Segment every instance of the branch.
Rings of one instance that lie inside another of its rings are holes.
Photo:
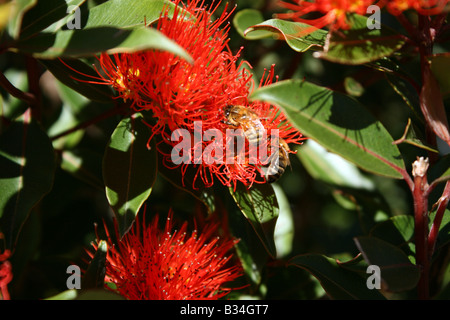
[[[0,85],[10,94],[14,97],[15,97],[23,101],[29,105],[34,105],[36,102],[36,98],[33,94],[26,92],[24,92],[20,90],[10,83],[8,79],[3,75],[5,74],[0,73]]]

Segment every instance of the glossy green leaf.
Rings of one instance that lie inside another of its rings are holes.
[[[259,39],[267,37],[271,37],[272,33],[264,31],[254,31],[250,33],[252,34],[245,35],[246,29],[252,26],[265,21],[261,11],[254,9],[243,9],[235,14],[233,18],[233,24],[236,29],[241,36],[250,39]]]
[[[106,270],[106,261],[108,249],[108,243],[103,240],[98,243],[98,248],[89,264],[87,269],[83,276],[81,283],[81,289],[84,290],[99,288],[103,288]]]
[[[357,246],[369,265],[377,265],[380,269],[381,277],[386,286],[389,291],[398,292],[409,290],[415,288],[420,277],[420,271],[418,267],[412,264],[405,253],[397,247],[387,242],[375,237],[357,237],[355,240]]]
[[[331,299],[348,300],[353,300],[362,299],[366,300],[385,299],[377,290],[367,288],[366,279],[358,273],[348,270],[348,267],[342,267],[336,260],[326,256],[317,254],[306,254],[294,257],[289,261],[289,265],[293,265],[306,270],[312,274],[320,283]]]
[[[66,290],[55,295],[45,299],[46,300],[72,300],[76,298],[78,293],[78,290],[76,289],[68,289],[70,290]]]
[[[157,30],[149,27],[143,27],[131,29],[123,29],[108,26],[82,29],[62,30],[55,33],[42,33],[32,38],[25,41],[19,41],[15,47],[19,52],[31,54],[38,59],[53,59],[59,57],[73,58],[74,57],[87,57],[104,52],[110,54],[122,52],[130,52],[148,49],[154,49],[168,51],[173,53],[189,61],[191,60],[190,56],[184,49]]]
[[[117,126],[111,137],[104,154],[103,163],[103,176],[106,189],[106,196],[114,212],[118,222],[120,235],[123,236],[130,228],[139,210],[144,202],[150,194],[157,174],[157,161],[156,148],[153,142],[147,149],[147,143],[150,136],[149,128],[142,121],[142,117],[139,113],[124,119]]]
[[[352,163],[346,160],[334,153],[329,152],[324,148],[313,140],[309,139],[302,145],[297,147],[297,156],[308,172],[315,180],[319,180],[325,182],[329,187],[332,195],[338,204],[348,210],[354,211],[358,214],[360,226],[363,232],[367,234],[374,225],[390,216],[390,209],[383,196],[376,187],[373,181],[366,176]]]
[[[388,131],[365,108],[352,98],[337,92],[300,80],[286,80],[258,89],[251,94],[251,99],[264,101],[272,103],[282,108],[292,123],[306,136],[316,141],[321,145],[332,152],[338,154],[347,160],[370,172],[394,178],[402,178],[405,168],[403,160],[397,147],[392,144],[393,140]]]
[[[29,111],[16,121],[10,124],[0,137],[0,206],[1,228],[9,248],[14,246],[21,229],[33,207],[40,201],[42,197],[50,191],[53,185],[53,178],[56,166],[54,150],[48,137],[36,121],[30,119]]]
[[[120,28],[129,28],[143,25],[145,23],[150,24],[159,19],[160,15],[164,8],[169,9],[169,17],[174,12],[175,5],[172,1],[166,0],[142,0],[138,1],[132,0],[109,0],[89,10],[89,14],[86,21],[82,26],[82,28],[88,28],[106,26],[112,26]]]
[[[250,223],[266,249],[272,257],[276,257],[276,248],[274,240],[274,232],[276,223],[279,213],[279,209],[278,204],[274,190],[270,184],[255,184],[250,188],[248,188],[242,184],[236,184],[236,190],[229,188],[231,194],[242,213]]]
[[[325,44],[325,40],[327,36],[327,32],[321,29],[317,29],[309,25],[297,22],[294,22],[277,19],[271,19],[252,26],[245,30],[244,35],[249,37],[252,39],[263,38],[271,35],[276,36],[286,41],[289,46],[294,50],[300,52],[304,52],[314,47],[320,48]],[[253,33],[257,32],[257,34]]]
[[[13,8],[14,12],[10,20],[9,19],[8,30],[10,35],[13,39],[17,39],[19,36],[21,29],[22,22],[25,14],[28,11],[34,6],[37,4],[37,0],[16,0],[15,3],[15,8]]]
[[[323,52],[317,52],[317,57],[319,57],[337,63],[355,65],[368,63],[391,55],[400,49],[405,43],[403,36],[383,24],[380,29],[369,29],[367,26],[367,17],[356,15],[350,15],[349,20],[352,27],[348,30],[340,30],[331,33],[327,39]]]
[[[276,184],[272,184],[279,206],[279,215],[276,224],[274,232],[274,239],[276,247],[277,258],[281,258],[287,256],[291,253],[293,246],[293,242],[295,235],[295,229],[294,218],[292,210],[291,211],[289,200],[283,190],[280,186]]]
[[[363,175],[354,164],[344,159],[338,155],[328,151],[319,144],[313,140],[309,139],[302,145],[297,148],[297,156],[309,173],[315,179],[320,180],[332,185],[360,189],[373,190],[374,186],[373,182]]]

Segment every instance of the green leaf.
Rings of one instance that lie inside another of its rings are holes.
[[[294,257],[289,261],[289,265],[293,265],[306,270],[312,274],[320,283],[329,296],[333,299],[345,300],[354,299],[363,299],[372,300],[385,298],[376,290],[367,289],[366,279],[355,272],[348,270],[348,267],[343,267],[334,259],[318,254],[306,254]]]
[[[236,184],[236,190],[230,187],[229,190],[232,196],[242,213],[251,224],[267,251],[272,257],[276,257],[276,248],[274,240],[274,232],[276,223],[279,213],[279,208],[275,193],[272,186],[266,183],[267,184],[255,184],[250,188],[248,188],[242,184]]]
[[[89,14],[86,22],[81,28],[88,28],[104,26],[112,26],[120,28],[125,28],[141,26],[145,23],[150,24],[154,22],[160,18],[160,15],[164,8],[169,8],[169,18],[172,14],[176,6],[172,1],[166,0],[142,0],[138,1],[132,0],[109,0],[89,10]]]
[[[250,35],[245,35],[245,30],[250,27],[264,21],[264,17],[260,11],[255,9],[243,9],[235,14],[233,18],[233,24],[237,31],[242,37],[246,37],[248,39],[259,39],[267,37],[273,35],[269,32],[263,31],[255,31]]]
[[[21,26],[23,21],[24,16],[28,10],[29,11],[32,8],[37,4],[37,0],[16,0],[15,3],[14,13],[9,21],[8,28],[9,35],[14,39],[18,38],[21,30]]]
[[[255,90],[250,97],[253,100],[259,100],[272,103],[282,108],[291,122],[306,136],[316,141],[330,151],[357,165],[363,169],[377,174],[394,178],[401,178],[405,170],[404,163],[397,146],[392,144],[393,140],[388,131],[365,108],[352,98],[337,92],[300,80],[286,80]]]
[[[287,21],[278,19],[271,19],[253,26],[252,26],[245,30],[244,35],[254,39],[264,38],[270,36],[277,36],[286,41],[289,46],[294,50],[300,52],[304,52],[314,47],[322,47],[325,43],[327,32],[321,29],[317,29],[309,25],[303,23]]]
[[[103,288],[106,270],[105,266],[107,257],[108,245],[106,241],[103,240],[99,242],[97,250],[89,264],[87,269],[83,276],[81,284],[81,289],[84,290],[99,288]]]
[[[355,65],[368,63],[391,55],[400,49],[405,43],[403,36],[383,24],[380,29],[369,29],[367,26],[367,17],[356,15],[349,16],[349,20],[352,27],[348,30],[340,30],[330,33],[325,45],[323,52],[317,52],[316,57],[322,58],[337,63]]]
[[[110,54],[122,52],[131,52],[148,49],[154,49],[168,51],[173,53],[190,62],[191,58],[186,51],[173,41],[154,28],[147,27],[143,27],[131,29],[122,29],[115,27],[96,27],[92,28],[67,30],[61,30],[55,33],[41,33],[33,38],[17,42],[15,47],[19,52],[31,54],[36,58],[41,59],[53,59],[59,57],[73,58],[80,57],[87,57],[104,52]]]
[[[388,290],[394,292],[399,292],[409,290],[415,288],[420,277],[420,271],[418,267],[412,264],[404,252],[396,246],[375,237],[356,237],[355,241],[364,258],[369,265],[375,265],[379,267],[381,272],[381,278],[386,285]]]
[[[295,233],[294,217],[290,205],[289,200],[283,190],[280,186],[276,184],[271,184],[275,192],[277,200],[279,204],[279,216],[277,220],[274,232],[274,239],[276,247],[277,258],[281,258],[289,255],[292,250]]]
[[[313,140],[309,139],[303,144],[297,148],[297,156],[308,172],[314,179],[323,181],[331,185],[353,188],[357,189],[374,190],[374,186],[373,182],[363,175],[354,164],[333,153],[329,152],[319,144]]]
[[[150,146],[150,151],[147,147],[147,143],[150,136],[149,128],[142,121],[142,115],[136,114],[122,120],[118,125],[112,135],[104,154],[103,163],[103,175],[106,188],[106,196],[116,216],[118,222],[120,235],[123,236],[130,228],[139,210],[144,202],[150,194],[157,174],[157,161],[156,148],[154,142]]]
[[[53,180],[56,164],[54,151],[51,143],[47,135],[35,121],[30,119],[30,114],[28,110],[23,116],[13,123],[2,133],[0,141],[0,192],[0,209],[1,227],[4,234],[8,248],[13,248],[21,229],[33,207],[40,201],[42,197],[50,191],[53,185]]]

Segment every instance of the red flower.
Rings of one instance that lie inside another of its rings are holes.
[[[278,17],[284,19],[291,19],[295,21],[305,23],[320,29],[328,25],[331,29],[347,29],[351,27],[347,20],[347,14],[354,13],[362,15],[366,14],[367,7],[377,1],[370,0],[314,0],[310,2],[302,0],[292,0],[296,4],[283,1],[278,2],[280,5],[293,11],[288,13],[278,14]],[[312,19],[308,18],[304,18],[304,16],[310,14],[320,14],[319,18]]]
[[[240,105],[254,113],[260,119],[260,126],[265,128],[270,136],[270,129],[279,129],[281,138],[289,142],[300,143],[301,134],[288,125],[285,118],[278,109],[268,104],[252,103],[248,102],[248,95],[255,86],[251,74],[243,65],[247,62],[236,63],[240,53],[233,55],[227,47],[229,26],[221,28],[229,16],[225,9],[216,20],[212,19],[219,4],[208,9],[203,7],[203,1],[190,0],[182,10],[180,0],[174,1],[177,6],[171,18],[168,11],[163,12],[155,28],[185,49],[193,59],[192,64],[169,52],[156,50],[118,54],[111,57],[103,53],[99,59],[103,82],[114,87],[123,100],[131,99],[134,110],[149,112],[152,116],[147,124],[152,128],[151,138],[158,135],[158,149],[164,158],[163,164],[169,168],[180,168],[184,183],[187,170],[193,171],[192,184],[193,189],[212,186],[216,177],[226,186],[235,186],[238,181],[250,186],[256,182],[262,183],[266,182],[261,168],[265,164],[258,159],[254,162],[248,153],[248,140],[246,143],[245,154],[225,149],[231,137],[226,137],[228,126],[225,111],[228,106]],[[173,140],[173,134],[178,130],[184,130],[187,146],[187,157],[183,163],[174,163],[172,156],[174,148],[177,148],[178,142]],[[211,139],[196,139],[196,135],[200,136],[215,129],[222,136]],[[272,81],[273,68],[268,78],[267,85]],[[213,152],[205,156],[204,151],[212,148]],[[234,158],[243,160],[230,162]]]
[[[393,0],[389,1],[384,1],[386,8],[392,15],[398,15],[407,10],[413,10],[417,11],[420,15],[436,15],[442,13],[445,7],[449,1],[447,0]]]
[[[172,153],[163,151],[165,165],[170,168],[180,168],[182,175],[193,169],[192,185],[194,189],[199,188],[196,184],[200,178],[206,187],[213,185],[215,176],[224,186],[233,187],[239,182],[249,187],[254,183],[267,183],[265,172],[272,162],[270,155],[275,154],[274,148],[278,149],[282,142],[287,153],[294,153],[287,148],[287,143],[301,144],[304,138],[300,132],[289,123],[283,112],[275,106],[268,103],[257,102],[250,102],[247,96],[235,99],[234,103],[216,111],[218,117],[220,121],[214,128],[209,128],[214,138],[212,142],[204,138],[195,140],[195,134],[204,136],[209,132],[203,128],[197,128],[195,133],[189,132],[185,135],[179,145],[185,144],[186,148],[173,145]],[[178,157],[180,147],[187,156],[183,163],[173,166],[173,150]],[[274,76],[274,66],[272,66],[265,81],[263,76],[259,87],[271,84]],[[236,121],[230,121],[229,108],[237,115]],[[275,135],[279,139],[279,143],[272,145],[271,135]],[[281,169],[275,166],[274,170],[284,170],[289,162],[287,158]],[[238,120],[240,112],[242,116]],[[183,140],[187,138],[187,143]]]
[[[101,68],[97,73],[102,77],[100,81],[115,88],[119,97],[125,100],[132,99],[134,108],[139,111],[150,110],[157,124],[149,124],[153,130],[153,134],[162,134],[166,141],[170,140],[170,132],[181,127],[193,131],[195,121],[202,121],[204,128],[215,127],[221,119],[217,111],[237,97],[248,95],[250,74],[236,64],[239,54],[233,55],[227,48],[229,26],[222,28],[229,15],[225,10],[216,20],[212,19],[218,6],[208,9],[202,7],[204,1],[192,0],[182,9],[178,0],[172,17],[169,16],[169,10],[165,10],[158,21],[156,29],[185,49],[193,59],[192,64],[167,51],[149,50],[131,53],[116,54],[112,58],[104,53],[98,58]]]
[[[231,261],[232,255],[227,255],[236,242],[232,240],[223,240],[215,235],[218,228],[218,224],[205,225],[202,232],[195,230],[188,236],[188,226],[186,221],[178,231],[173,229],[172,216],[170,212],[163,231],[158,226],[158,215],[154,218],[151,224],[140,223],[137,218],[133,227],[122,239],[117,245],[113,246],[110,238],[106,266],[106,281],[111,282],[116,286],[117,292],[128,299],[135,300],[185,300],[207,299],[212,300],[221,298],[228,294],[232,289],[224,287],[225,283],[232,281],[241,275],[241,265],[228,265]],[[96,250],[97,245],[93,245]]]
[[[0,253],[0,299],[3,300],[8,300],[11,298],[10,297],[7,286],[12,279],[13,275],[12,274],[12,268],[11,264],[8,260],[11,254],[10,250],[6,249],[6,251],[5,249],[1,255]],[[0,234],[0,238],[3,238],[3,234]]]

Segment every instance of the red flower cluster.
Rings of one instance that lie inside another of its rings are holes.
[[[7,286],[12,279],[13,275],[12,274],[12,268],[11,264],[8,260],[11,254],[10,250],[6,249],[3,253],[0,254],[0,300],[9,300],[10,298]],[[0,234],[0,238],[2,238],[4,234]]]
[[[282,19],[291,19],[295,21],[308,24],[320,29],[327,26],[333,29],[340,29],[344,30],[351,27],[347,19],[347,14],[356,14],[365,15],[369,6],[373,4],[379,6],[380,8],[385,7],[392,15],[398,15],[407,10],[414,10],[423,15],[434,15],[442,13],[449,0],[352,0],[314,0],[310,1],[300,0],[292,0],[293,3],[283,1],[279,1],[279,5],[292,11],[291,12],[278,14],[278,17]],[[309,14],[318,14],[319,18],[310,18]]]
[[[184,177],[185,172],[193,168],[194,172],[193,188],[212,186],[215,176],[225,185],[230,186],[240,181],[247,185],[257,182],[265,183],[261,162],[251,163],[248,159],[240,162],[228,163],[230,158],[225,149],[226,140],[218,137],[209,141],[198,141],[189,146],[189,161],[174,165],[170,151],[179,143],[171,138],[174,130],[185,129],[194,138],[196,125],[201,124],[201,131],[216,130],[225,136],[228,126],[225,111],[228,106],[239,105],[249,109],[256,113],[265,129],[279,128],[279,137],[287,142],[301,143],[302,139],[301,134],[288,124],[285,117],[278,108],[267,104],[249,102],[248,97],[255,84],[250,73],[245,67],[245,62],[237,63],[240,54],[233,55],[227,47],[229,26],[222,28],[230,14],[225,11],[214,21],[213,16],[221,1],[207,9],[203,7],[203,0],[189,0],[183,8],[181,1],[176,0],[177,7],[170,18],[168,10],[162,13],[156,29],[185,49],[193,59],[192,64],[169,52],[154,50],[117,54],[111,57],[103,53],[99,59],[101,70],[98,70],[102,83],[108,84],[115,88],[120,98],[132,101],[133,108],[137,111],[147,111],[152,114],[153,123],[147,123],[152,129],[152,137],[157,136],[160,141],[157,148],[164,156],[164,165],[169,168],[179,168]],[[214,161],[209,161],[203,157],[198,161],[193,161],[196,154],[202,155],[206,148],[222,144],[222,152],[213,154]],[[265,84],[269,84],[274,76],[271,69],[269,79]],[[235,158],[243,156],[236,153]],[[248,150],[244,157],[248,157]]]
[[[226,283],[234,280],[240,276],[242,272],[241,265],[227,266],[232,256],[227,254],[236,242],[232,240],[222,240],[216,235],[218,224],[205,225],[202,233],[195,230],[188,236],[188,226],[186,221],[178,231],[173,229],[172,214],[169,213],[164,230],[159,229],[157,215],[149,225],[136,219],[133,228],[119,241],[118,245],[113,245],[109,236],[109,247],[106,264],[106,281],[114,284],[118,293],[128,299],[135,300],[213,300],[221,298],[228,294],[232,289],[224,287]],[[98,250],[98,243],[93,247]],[[92,258],[94,253],[89,253]],[[105,283],[106,288],[110,287]]]
[[[386,0],[382,2],[384,2],[387,10],[393,15],[398,15],[407,10],[414,10],[422,15],[436,15],[442,13],[449,0],[394,0],[386,1]]]
[[[290,19],[311,25],[319,29],[328,26],[333,29],[347,29],[351,27],[348,22],[347,18],[347,14],[355,13],[363,15],[366,14],[367,7],[377,1],[370,0],[317,0],[309,2],[302,0],[292,0],[296,4],[283,1],[279,2],[280,6],[284,7],[293,11],[288,13],[278,14],[278,17],[282,19]],[[314,19],[304,18],[304,16],[309,14],[319,14],[320,17]]]

